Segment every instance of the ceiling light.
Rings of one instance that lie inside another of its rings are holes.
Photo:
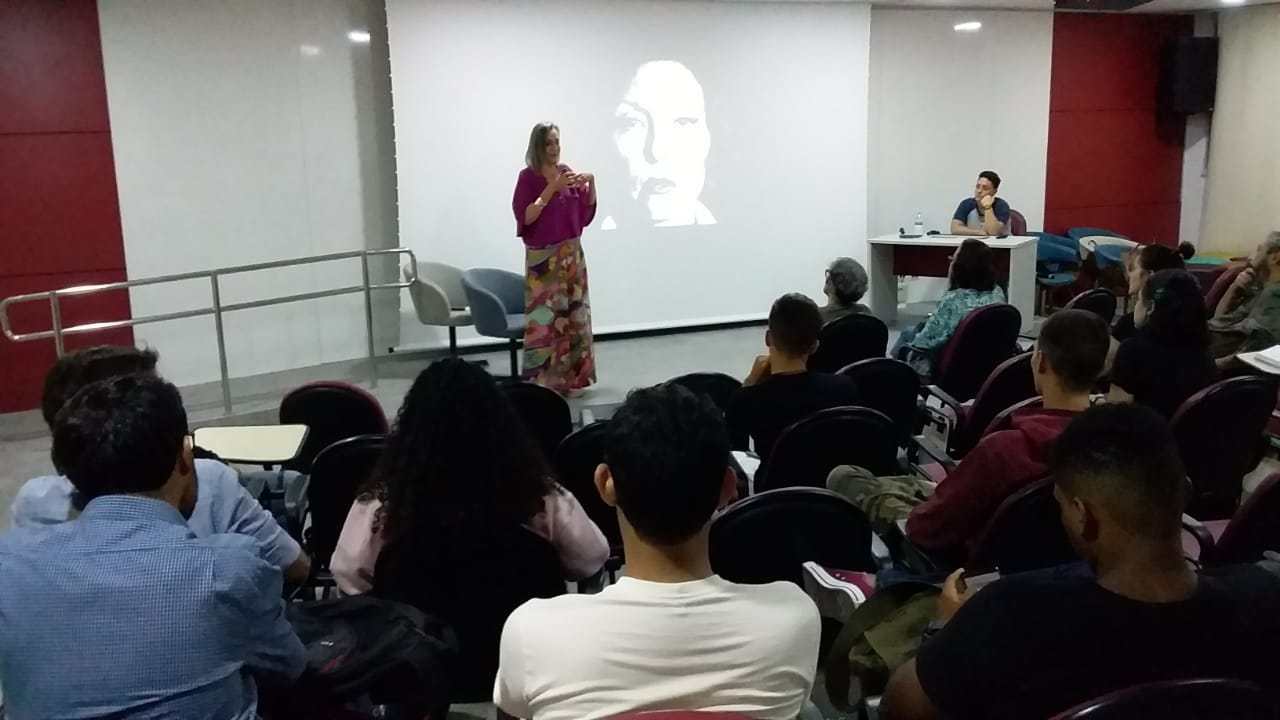
[[[347,37],[351,42],[361,44],[368,44],[371,40],[371,36],[369,32],[364,30],[353,30],[347,33]]]
[[[1241,5],[1245,4],[1246,0],[1222,0],[1222,4],[1225,5],[1232,6],[1237,5]]]
[[[967,21],[954,25],[954,30],[957,32],[978,32],[982,27],[982,23],[977,21]]]
[[[314,57],[321,54],[321,48],[318,46],[310,44],[303,44],[299,46],[300,54],[307,57]]]

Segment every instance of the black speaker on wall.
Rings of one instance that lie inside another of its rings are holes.
[[[1207,37],[1184,37],[1169,41],[1162,50],[1158,97],[1159,107],[1165,112],[1186,115],[1213,111],[1216,88],[1219,43],[1217,38]]]

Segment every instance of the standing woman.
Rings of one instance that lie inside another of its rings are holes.
[[[560,139],[557,125],[539,122],[531,131],[526,157],[526,167],[520,171],[514,192],[513,210],[517,224],[517,234],[526,245],[526,327],[524,339],[524,378],[564,394],[579,391],[596,382],[586,268],[581,243],[581,232],[595,217],[597,192],[593,174],[576,172],[560,162]]]

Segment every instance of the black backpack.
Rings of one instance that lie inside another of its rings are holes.
[[[374,704],[394,704],[425,708],[447,706],[453,669],[458,653],[457,641],[452,627],[408,605],[367,595],[358,595],[287,606],[287,616],[306,649],[306,670],[289,693],[292,711],[319,702],[331,705],[344,703],[367,696]]]

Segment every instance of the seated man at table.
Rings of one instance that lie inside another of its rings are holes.
[[[817,665],[821,626],[817,608],[801,589],[788,581],[741,585],[715,575],[708,556],[712,516],[736,497],[736,476],[729,466],[729,444],[721,414],[710,400],[676,384],[634,390],[610,421],[602,463],[595,471],[595,486],[604,502],[616,508],[627,560],[624,577],[598,594],[569,594],[526,602],[509,616],[502,633],[494,702],[504,713],[529,720],[604,718],[645,710],[693,710],[741,713],[750,718],[792,720],[799,714],[811,692]]]
[[[844,376],[811,372],[807,368],[808,357],[816,351],[823,322],[818,305],[801,293],[790,293],[777,299],[771,308],[765,339],[768,353],[757,358],[743,386],[732,398],[727,415],[732,448],[746,451],[749,437],[753,442],[755,451],[763,462],[767,460],[778,437],[790,425],[820,410],[841,406],[858,404],[857,390],[852,380]]]
[[[914,658],[895,671],[881,702],[884,716],[893,720],[925,720],[940,717],[1002,719],[1045,718],[1104,694],[1142,683],[1189,678],[1240,678],[1274,691],[1280,684],[1273,655],[1280,638],[1280,582],[1274,561],[1196,572],[1183,556],[1181,517],[1189,485],[1172,434],[1162,416],[1143,406],[1123,404],[1095,406],[1073,421],[1057,442],[1051,463],[1062,524],[1082,563],[1009,576],[969,593],[959,584],[960,570],[948,578],[938,602],[938,616]]]
[[[241,485],[235,470],[215,459],[195,459],[195,470],[198,476],[198,499],[188,523],[197,536],[203,537],[218,533],[236,533],[253,537],[263,546],[266,559],[282,570],[290,584],[302,584],[310,574],[310,559],[299,545]],[[97,381],[129,375],[155,376],[158,356],[154,350],[141,350],[131,346],[98,346],[71,353],[59,359],[45,376],[41,412],[51,431],[57,414],[72,396],[83,387]],[[63,473],[32,478],[20,488],[10,507],[10,527],[20,528],[53,526],[74,518],[82,506],[69,479]]]
[[[1210,321],[1211,351],[1219,366],[1225,369],[1236,365],[1236,353],[1260,350],[1280,342],[1280,231],[1272,231],[1257,248],[1249,266],[1239,273],[1218,304]]]
[[[1009,233],[1010,207],[1003,199],[996,197],[1001,181],[1000,177],[993,171],[987,170],[980,173],[975,185],[974,196],[964,200],[958,205],[950,225],[950,235],[993,236],[1003,235]]]
[[[280,570],[263,558],[261,545],[246,535],[224,534],[196,537],[184,520],[195,508],[197,488],[193,447],[180,394],[174,386],[154,376],[134,374],[87,385],[66,403],[54,421],[52,455],[87,503],[77,520],[45,528],[16,529],[0,537],[0,673],[11,718],[255,718],[257,707],[257,679],[294,679],[305,669],[305,649],[286,618]]]
[[[847,497],[870,517],[878,532],[896,535],[896,523],[906,517],[906,539],[942,564],[953,566],[962,561],[1000,503],[1012,494],[1047,475],[1049,451],[1054,441],[1076,415],[1089,407],[1091,391],[1103,368],[1111,342],[1106,324],[1097,314],[1081,310],[1060,310],[1044,321],[1031,362],[1036,391],[1043,397],[1042,407],[1024,408],[1013,415],[1010,429],[985,435],[934,490],[927,480],[911,476],[875,477],[861,467],[839,466],[828,477],[828,487]]]

